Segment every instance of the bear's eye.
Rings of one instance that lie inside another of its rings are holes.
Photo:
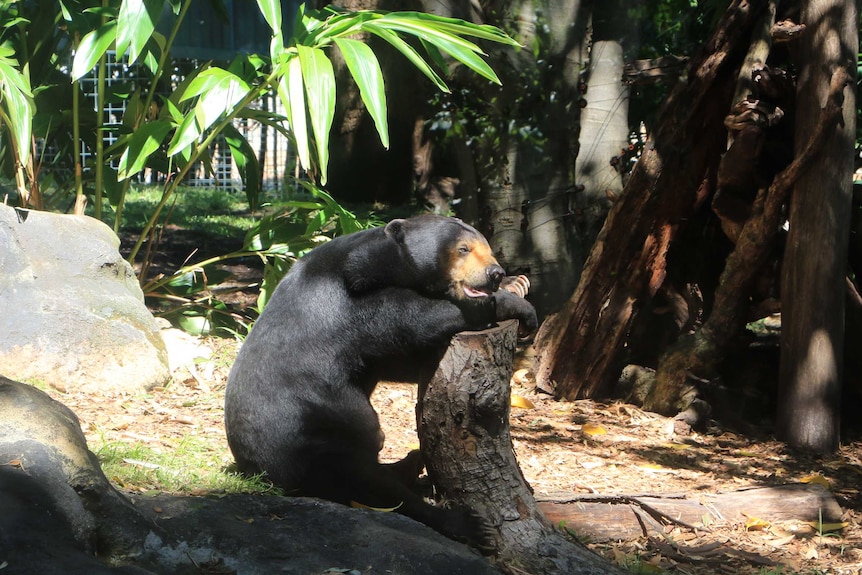
[[[469,254],[471,251],[470,247],[466,245],[462,245],[458,247],[458,254],[463,256]]]

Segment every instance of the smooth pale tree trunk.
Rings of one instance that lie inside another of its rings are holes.
[[[850,220],[855,124],[855,81],[844,89],[843,122],[825,144],[819,165],[804,175],[796,185],[790,204],[790,226],[784,260],[781,290],[782,322],[778,425],[779,436],[791,445],[826,453],[834,451],[839,443],[839,407],[841,383],[847,249]],[[853,0],[811,0],[802,3],[801,22],[808,27],[800,43],[800,71],[797,87],[797,120],[795,136],[796,146],[804,143],[814,127],[829,90],[831,77],[836,68],[845,67],[850,77],[855,79],[858,45],[857,10]]]
[[[576,162],[576,182],[585,188],[578,195],[578,204],[582,214],[579,235],[589,248],[600,230],[613,198],[619,198],[623,189],[619,156],[628,143],[629,128],[628,124],[629,94],[628,88],[623,84],[624,56],[620,33],[625,19],[620,18],[619,2],[611,1],[595,5],[593,17],[593,39],[589,57],[589,74],[585,97],[586,105],[581,114],[578,158]],[[617,158],[617,163],[612,163],[613,158]]]

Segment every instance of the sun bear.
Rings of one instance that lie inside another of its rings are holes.
[[[454,334],[467,329],[481,329],[505,319],[519,319],[521,331],[532,332],[538,327],[535,310],[525,299],[500,287],[505,275],[485,238],[470,226],[454,218],[428,215],[393,220],[385,226],[343,236],[316,247],[295,264],[279,285],[242,346],[229,375],[225,403],[225,424],[229,445],[241,472],[264,473],[290,494],[319,497],[345,504],[353,502],[376,508],[392,508],[452,538],[480,546],[488,535],[482,523],[470,510],[441,508],[426,502],[407,485],[422,469],[421,459],[416,452],[399,463],[384,465],[377,460],[384,438],[369,398],[380,379],[415,382],[428,357],[439,359]]]

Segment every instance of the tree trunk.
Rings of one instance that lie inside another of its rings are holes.
[[[414,126],[417,118],[424,118],[428,99],[434,88],[402,54],[384,42],[372,37],[366,39],[374,44],[374,50],[379,60],[385,82],[390,144],[389,150],[382,146],[373,121],[366,111],[358,89],[347,71],[337,48],[330,52],[336,72],[337,96],[336,110],[330,142],[330,157],[327,190],[339,200],[404,204],[411,202],[414,185],[413,163],[414,157],[413,142]],[[401,2],[397,0],[341,0],[332,4],[350,10],[421,10],[421,3],[417,1]],[[318,0],[318,6],[331,3]]]
[[[819,167],[802,176],[796,186],[790,205],[790,227],[785,254],[782,283],[782,319],[778,425],[779,436],[792,445],[827,453],[837,449],[839,438],[839,411],[844,321],[844,283],[851,202],[856,110],[853,83],[843,86],[844,102],[841,126],[825,143]],[[846,0],[810,0],[802,4],[801,22],[809,27],[800,42],[801,71],[798,82],[796,142],[805,143],[818,128],[818,118],[830,92],[830,76],[842,68],[849,79],[855,79],[858,44],[857,14],[854,2]]]
[[[587,261],[577,289],[563,309],[553,320],[544,323],[536,338],[537,358],[536,374],[539,385],[554,389],[557,397],[572,399],[591,396],[607,391],[620,373],[628,334],[638,309],[653,297],[665,280],[668,249],[682,227],[700,208],[710,191],[708,178],[725,146],[726,136],[723,121],[735,87],[736,74],[746,53],[753,24],[765,6],[765,1],[736,0],[731,4],[701,56],[692,61],[686,82],[677,85],[664,105],[655,131],[633,171],[620,199],[613,206]]]
[[[623,82],[624,61],[623,46],[621,42],[622,30],[629,20],[619,16],[626,9],[617,1],[596,3],[593,10],[593,30],[589,61],[589,71],[585,97],[586,105],[581,113],[580,124],[579,151],[576,163],[576,183],[585,187],[576,197],[580,213],[578,232],[587,249],[595,241],[613,199],[621,195],[623,187],[621,172],[621,151],[629,144],[628,107],[629,95],[627,86]]]
[[[420,396],[417,405],[417,427],[424,460],[432,481],[446,500],[473,510],[494,528],[498,562],[510,564],[531,573],[608,574],[621,572],[603,559],[558,532],[540,512],[515,458],[509,431],[510,380],[517,337],[517,322],[509,321],[495,328],[481,332],[464,332],[455,336],[439,366],[429,381],[420,382]]]
[[[341,0],[335,4],[351,9],[416,10],[498,25],[506,30],[518,25],[520,42],[542,48],[537,58],[531,50],[491,49],[491,65],[504,83],[500,88],[455,65],[446,80],[452,90],[447,110],[432,109],[433,86],[399,53],[382,44],[377,51],[386,81],[391,146],[384,151],[356,90],[334,52],[339,96],[330,147],[329,190],[337,198],[404,205],[431,196],[436,210],[445,210],[453,189],[457,191],[452,211],[487,235],[499,261],[510,274],[527,273],[532,279],[531,300],[541,317],[559,308],[575,287],[584,253],[573,247],[573,171],[576,141],[579,52],[584,25],[578,20],[581,0],[530,2],[484,2],[409,0]],[[449,114],[454,128],[436,127],[433,132],[425,125],[432,113]],[[473,126],[465,117],[478,118]]]

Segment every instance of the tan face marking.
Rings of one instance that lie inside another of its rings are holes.
[[[478,290],[488,292],[495,287],[490,285],[487,271],[490,266],[497,265],[497,261],[487,241],[481,237],[473,237],[467,236],[454,245],[450,254],[450,276],[453,294],[463,298],[464,286]]]

